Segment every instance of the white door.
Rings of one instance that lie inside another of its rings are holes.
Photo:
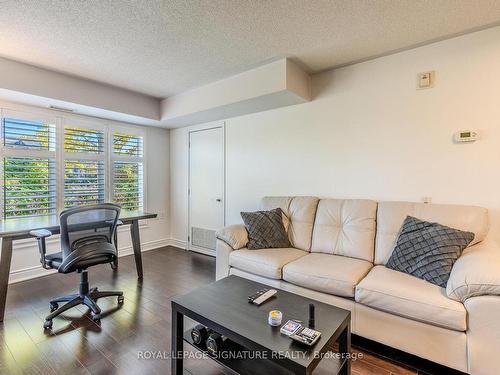
[[[222,126],[208,129],[193,131],[189,133],[189,226],[188,240],[189,250],[201,252],[206,254],[215,255],[215,232],[224,226],[224,130]]]

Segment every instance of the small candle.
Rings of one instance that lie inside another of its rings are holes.
[[[273,310],[269,312],[268,322],[270,326],[277,326],[281,325],[282,319],[282,315],[281,311],[275,310]]]

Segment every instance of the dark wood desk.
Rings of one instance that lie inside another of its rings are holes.
[[[29,233],[31,230],[42,229],[47,229],[54,234],[60,234],[59,219],[58,215],[47,215],[38,217],[0,220],[0,234],[1,242],[0,265],[0,322],[3,322],[7,294],[12,254],[13,241],[22,239],[33,238]],[[131,211],[121,210],[120,219],[124,225],[130,225],[130,230],[138,278],[143,277],[139,227],[139,221],[147,219],[156,218],[158,214],[147,213],[140,211]]]

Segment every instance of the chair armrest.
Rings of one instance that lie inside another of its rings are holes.
[[[39,229],[37,230],[33,230],[29,232],[31,236],[35,237],[38,239],[49,237],[53,234],[48,230],[44,229]]]
[[[228,226],[220,230],[216,234],[216,238],[224,242],[230,246],[233,250],[237,250],[242,248],[246,246],[248,242],[248,232],[243,224],[234,225]]]
[[[40,261],[43,267],[43,268],[47,269],[51,268],[46,265],[46,257],[45,259],[46,251],[46,243],[45,239],[53,234],[48,230],[44,229],[40,229],[38,230],[34,230],[30,231],[30,235],[36,237],[37,239],[40,256]]]
[[[454,265],[448,281],[446,291],[449,298],[463,302],[469,298],[484,295],[500,295],[500,247],[492,243],[482,242],[466,249],[460,258],[456,261]]]

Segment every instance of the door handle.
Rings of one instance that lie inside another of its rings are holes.
[[[220,202],[223,200],[221,198],[217,198],[216,201],[216,202]]]

